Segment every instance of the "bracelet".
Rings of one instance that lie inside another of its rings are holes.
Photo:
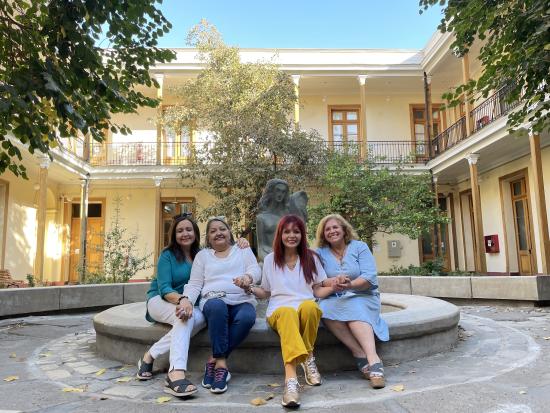
[[[320,284],[321,287],[325,287],[324,282],[326,280],[322,280],[322,282]]]
[[[178,304],[180,304],[181,300],[185,298],[185,299],[189,300],[189,297],[185,296],[187,295],[184,295],[180,296],[178,300]]]
[[[246,290],[245,289],[246,294],[251,295],[255,295],[253,291],[253,288],[256,286],[251,284],[251,286],[250,284]]]

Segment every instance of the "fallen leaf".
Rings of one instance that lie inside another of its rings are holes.
[[[407,372],[410,374],[414,374],[417,372],[415,370],[411,370]]]
[[[9,356],[9,358],[16,358],[17,357],[16,353],[11,353]]]
[[[267,385],[270,387],[275,387],[273,388],[277,387],[281,387],[281,384],[277,383],[271,383]]]
[[[392,387],[391,386],[391,390],[395,391],[396,392],[400,392],[404,391],[405,388],[403,384],[399,384],[397,385],[396,385]]]
[[[543,337],[544,340],[550,340],[550,336],[548,337]]]
[[[50,353],[40,353],[39,356],[40,357],[42,358],[49,357],[53,354]]]
[[[519,391],[519,394],[523,394],[521,395],[527,394],[527,391],[521,390],[523,391]]]
[[[19,379],[19,376],[9,376],[5,378],[4,377],[4,381],[9,382],[11,382]]]
[[[71,392],[80,393],[84,392],[84,390],[83,388],[67,387],[62,389],[63,392]]]
[[[106,372],[106,368],[103,368],[101,369],[95,373],[96,376],[100,376]]]
[[[133,367],[133,365],[124,365],[117,370],[122,371],[127,369]]]
[[[269,394],[265,397],[266,402],[267,401],[272,399],[276,396],[272,393],[271,393]]]
[[[250,403],[255,406],[260,406],[266,404],[266,401],[262,398],[257,398],[250,400]]]
[[[165,403],[173,399],[169,396],[161,396],[156,399],[156,402],[160,404]]]
[[[133,380],[133,377],[132,377],[127,376],[123,377],[116,379],[116,382],[123,383],[129,382]]]

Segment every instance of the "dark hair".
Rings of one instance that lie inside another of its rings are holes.
[[[170,241],[167,247],[162,251],[171,251],[175,257],[177,261],[181,262],[185,260],[185,255],[176,240],[176,228],[179,223],[186,220],[190,222],[193,228],[195,235],[195,239],[191,245],[190,251],[191,259],[194,260],[195,256],[200,250],[200,231],[196,222],[192,219],[190,214],[182,214],[174,217],[170,231]]]
[[[220,222],[226,226],[229,232],[230,236],[230,245],[234,245],[235,244],[235,240],[230,227],[223,217],[215,217],[211,218],[207,221],[205,237],[205,243],[206,247],[211,248],[212,248],[208,239],[209,235],[210,225],[211,227],[212,222],[216,221]]]
[[[277,267],[281,268],[285,265],[284,258],[284,253],[285,247],[282,241],[282,234],[285,227],[289,225],[294,225],[301,231],[301,240],[297,248],[297,251],[300,259],[300,263],[305,279],[308,284],[312,284],[314,274],[317,274],[315,262],[315,257],[318,257],[317,253],[308,248],[307,235],[304,222],[301,218],[296,215],[290,214],[282,217],[278,224],[273,243],[274,262]]]

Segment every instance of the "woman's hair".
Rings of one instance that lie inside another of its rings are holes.
[[[170,232],[170,240],[168,246],[162,251],[171,251],[179,263],[185,260],[185,255],[176,240],[176,228],[179,223],[186,220],[190,222],[192,226],[195,235],[195,239],[191,245],[190,251],[191,259],[194,260],[195,256],[200,250],[200,231],[195,221],[191,219],[191,214],[183,214],[174,216]]]
[[[272,179],[267,182],[261,197],[258,203],[258,208],[259,212],[263,212],[270,207],[273,201],[274,193],[276,186],[280,184],[286,186],[286,193],[285,197],[282,202],[286,206],[289,202],[290,192],[289,187],[287,182],[281,179]]]
[[[351,240],[357,240],[359,238],[356,232],[348,221],[339,214],[331,214],[322,218],[319,223],[317,227],[316,234],[316,243],[318,247],[324,247],[330,245],[326,239],[324,235],[324,231],[326,223],[330,220],[333,219],[339,222],[342,227],[344,231],[344,241],[347,245]]]
[[[296,226],[299,230],[301,234],[301,241],[297,247],[297,251],[300,259],[300,264],[302,268],[305,280],[308,284],[312,284],[314,274],[317,274],[315,260],[316,253],[308,248],[307,235],[304,223],[301,218],[296,215],[290,214],[282,217],[278,224],[274,238],[273,245],[274,263],[278,268],[283,268],[285,264],[284,256],[285,246],[283,245],[282,238],[283,231],[287,226],[292,225]]]
[[[235,244],[235,240],[230,227],[227,222],[226,222],[224,217],[212,217],[214,218],[210,218],[207,222],[205,233],[205,243],[206,247],[211,248],[213,248],[212,247],[209,241],[209,233],[211,225],[214,221],[220,222],[226,226],[229,232],[230,236],[230,245],[234,245]]]

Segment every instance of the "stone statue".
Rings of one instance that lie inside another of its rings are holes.
[[[299,216],[307,223],[307,207],[308,197],[305,191],[299,191],[290,195],[290,190],[287,182],[280,179],[271,179],[267,183],[261,198],[258,204],[258,214],[256,218],[256,226],[258,253],[258,257],[262,262],[264,257],[272,251],[272,246],[273,240],[278,223],[281,217],[288,214],[295,214]]]

